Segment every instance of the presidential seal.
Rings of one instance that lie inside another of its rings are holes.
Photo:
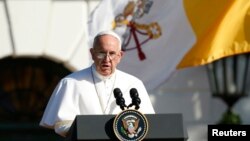
[[[115,117],[113,124],[113,129],[116,136],[119,140],[124,141],[139,141],[143,140],[147,133],[148,129],[148,122],[145,116],[145,115],[136,110],[128,109],[123,111]]]

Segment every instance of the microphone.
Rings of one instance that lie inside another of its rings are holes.
[[[139,97],[139,95],[136,89],[134,88],[133,87],[130,91],[130,97],[132,98],[132,102],[128,107],[128,108],[133,106],[134,105],[135,105],[135,109],[137,110],[141,107],[139,106],[141,102],[141,101]]]
[[[125,103],[125,99],[123,98],[121,90],[119,88],[115,88],[113,92],[114,94],[115,99],[116,97],[116,104],[119,105],[122,110],[124,110],[124,107],[127,107]]]

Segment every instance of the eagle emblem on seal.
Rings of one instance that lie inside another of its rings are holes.
[[[141,128],[138,128],[139,123],[140,119],[127,119],[129,120],[123,119],[122,121],[124,130],[125,130],[127,135],[129,136],[127,137],[134,138],[132,137],[137,137],[138,134],[141,130]]]

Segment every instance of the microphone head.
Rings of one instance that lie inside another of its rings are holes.
[[[134,88],[133,87],[130,91],[130,96],[131,98],[135,98],[139,96],[137,90]]]
[[[114,94],[114,96],[115,98],[122,97],[122,93],[120,89],[119,88],[115,88],[113,92]]]
[[[116,104],[119,105],[122,110],[124,110],[124,107],[127,107],[125,103],[125,99],[122,97],[122,93],[120,89],[119,88],[115,88],[113,92],[114,94],[115,99],[116,97]]]
[[[132,99],[132,103],[128,106],[130,107],[134,105],[136,110],[137,110],[141,107],[138,105],[142,102],[141,101],[139,97],[139,95],[136,89],[135,88],[131,88],[133,89],[130,89],[130,96]]]

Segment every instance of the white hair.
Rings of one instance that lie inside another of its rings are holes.
[[[121,51],[121,44],[122,42],[120,36],[118,34],[111,30],[106,30],[108,31],[102,31],[97,34],[94,39],[93,45],[95,46],[97,39],[101,36],[106,35],[110,35],[114,37],[118,40],[119,48]]]

